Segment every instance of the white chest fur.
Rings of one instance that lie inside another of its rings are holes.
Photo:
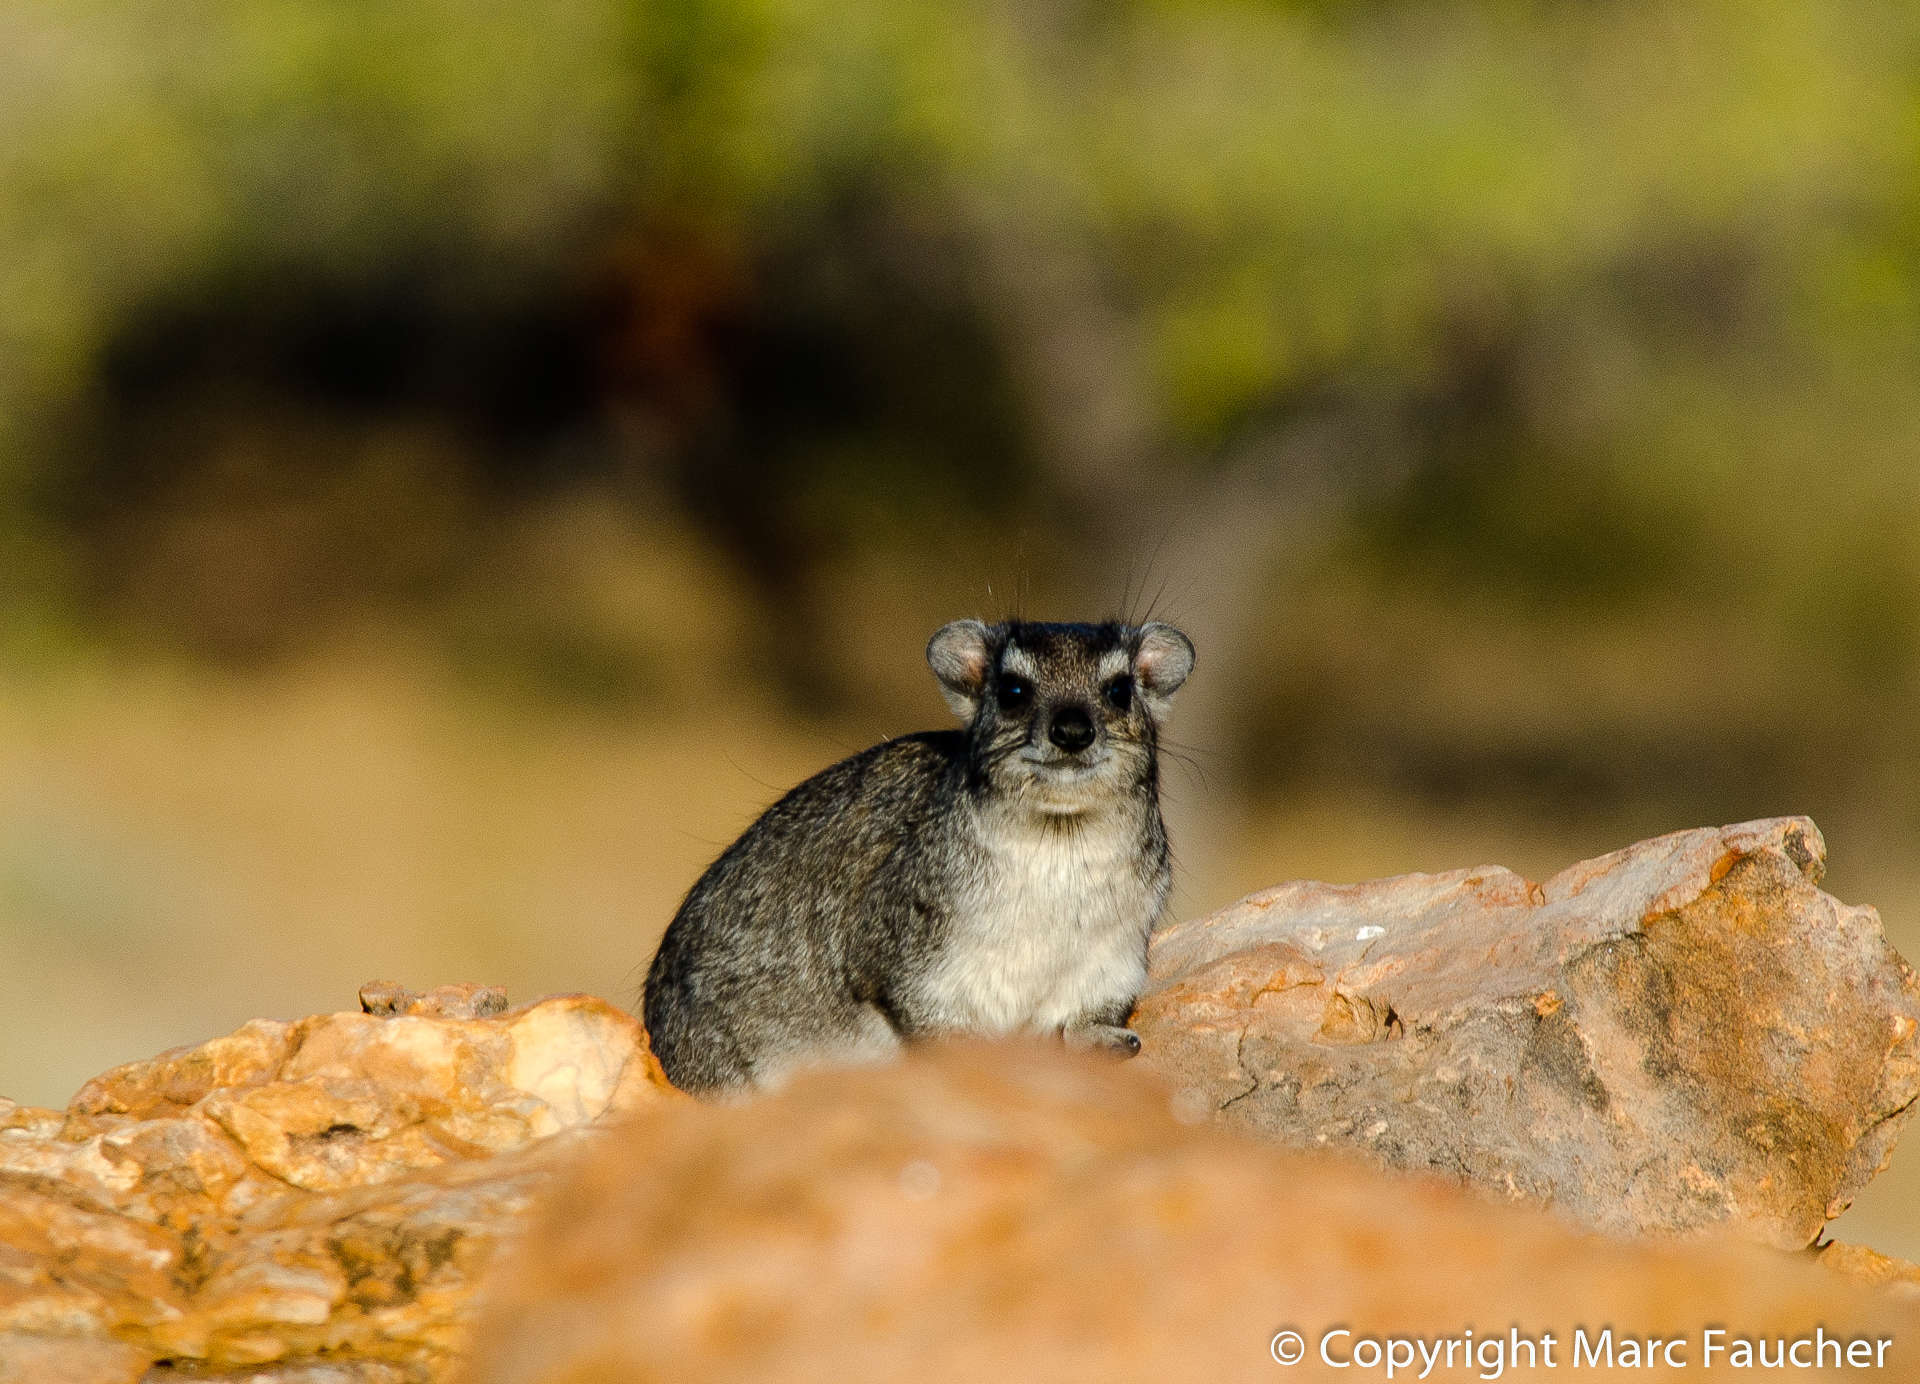
[[[1164,901],[1164,884],[1142,868],[1140,827],[1132,819],[1096,818],[1032,822],[986,833],[980,868],[959,893],[954,934],[931,980],[929,997],[953,1027],[988,1034],[1054,1031],[1096,1009],[1137,994],[1144,983],[1146,939]]]

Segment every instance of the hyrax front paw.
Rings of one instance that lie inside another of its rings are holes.
[[[1113,1025],[1091,1024],[1065,1029],[1063,1039],[1070,1048],[1100,1052],[1118,1059],[1135,1057],[1141,1049],[1141,1041],[1137,1033],[1123,1026]]]

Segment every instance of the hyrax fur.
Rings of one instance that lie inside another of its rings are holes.
[[[802,1064],[874,1060],[915,1039],[946,1034],[1061,1033],[1069,1043],[1132,1056],[1140,1040],[1125,1024],[1145,980],[1147,938],[1162,914],[1170,886],[1169,852],[1158,800],[1157,740],[1171,700],[1194,666],[1193,644],[1169,624],[1054,624],[957,620],[934,633],[926,654],[944,696],[967,727],[891,739],[828,768],[782,797],[714,862],[690,891],[664,936],[646,981],[644,1019],[668,1078],[687,1091],[717,1094],[767,1086]]]

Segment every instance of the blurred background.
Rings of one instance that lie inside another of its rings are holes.
[[[1805,811],[1827,832],[1836,895],[1877,905],[1909,957],[1920,947],[1920,11],[1903,0],[1103,0],[553,0],[537,7],[492,0],[13,0],[0,27],[0,1093],[53,1105],[103,1067],[274,1016],[346,1007],[368,978],[633,996],[656,936],[702,865],[786,785],[882,736],[946,723],[920,652],[934,626],[957,615],[1153,613],[1189,628],[1201,662],[1179,708],[1168,788],[1186,915],[1273,882],[1505,863],[1534,877],[1662,830]],[[1920,1148],[1909,1148],[1839,1230],[1920,1258]]]

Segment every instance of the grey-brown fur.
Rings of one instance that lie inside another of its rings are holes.
[[[956,1032],[1060,1031],[1069,1041],[1132,1055],[1139,1039],[1124,1027],[1145,976],[1146,938],[1163,910],[1170,882],[1168,846],[1158,803],[1157,737],[1171,698],[1193,666],[1192,643],[1170,626],[954,622],[935,633],[926,657],[966,729],[917,734],[881,743],[806,780],[771,807],[700,877],[670,925],[648,974],[644,1014],[654,1048],[675,1084],[702,1094],[762,1086],[803,1064],[876,1059],[919,1037]]]

